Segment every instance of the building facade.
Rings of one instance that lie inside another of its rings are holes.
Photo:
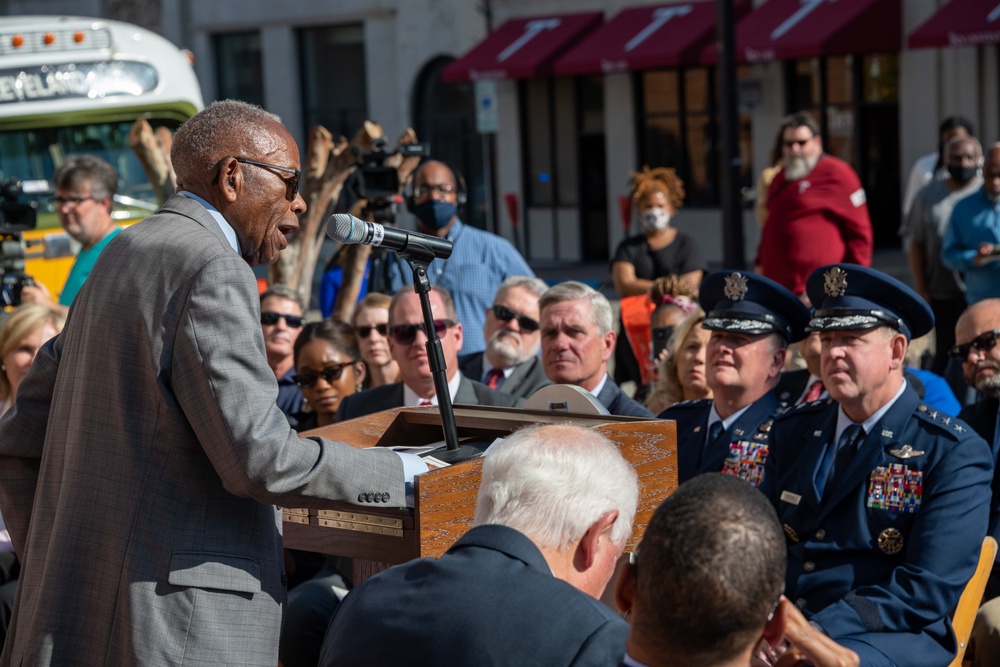
[[[193,50],[205,100],[237,97],[258,103],[281,116],[304,150],[309,128],[318,123],[350,137],[366,118],[380,123],[391,141],[410,126],[435,156],[457,166],[470,194],[465,219],[513,240],[532,264],[605,262],[625,235],[640,232],[628,202],[629,173],[645,165],[675,167],[686,182],[687,199],[675,225],[696,235],[710,263],[722,261],[722,239],[718,176],[719,133],[713,22],[705,30],[704,15],[714,17],[715,0],[318,0],[276,4],[257,0],[158,0],[145,14],[159,16],[162,33],[177,44]],[[750,204],[758,172],[768,164],[782,116],[806,108],[820,116],[826,150],[855,165],[867,192],[878,247],[896,247],[901,193],[914,160],[936,150],[937,124],[955,112],[972,119],[985,145],[1000,138],[997,33],[949,34],[946,45],[912,44],[912,37],[938,10],[1000,14],[999,0],[839,0],[827,19],[827,0],[734,0],[737,24],[740,178],[749,198],[744,219],[745,261],[752,262],[760,232]],[[98,13],[115,3],[5,0],[7,13],[80,12],[83,5]],[[625,56],[600,51],[620,37]],[[699,16],[698,28],[685,27]],[[796,29],[808,33],[796,42]]]

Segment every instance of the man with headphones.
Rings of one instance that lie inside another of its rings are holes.
[[[465,224],[460,219],[460,208],[467,200],[463,179],[450,167],[441,161],[429,160],[420,165],[414,174],[412,192],[406,198],[407,209],[417,217],[419,232],[447,239],[453,243],[453,252],[448,260],[435,259],[427,270],[431,284],[447,290],[453,297],[458,318],[465,333],[463,353],[482,352],[485,348],[483,329],[485,316],[501,283],[510,276],[534,276],[533,272],[512,244],[501,237]],[[389,286],[393,292],[412,282],[412,271],[404,260],[394,256],[388,266]]]

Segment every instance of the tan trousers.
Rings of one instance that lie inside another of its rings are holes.
[[[972,640],[974,644],[975,659],[973,663],[974,667],[997,667],[1000,663],[1000,596],[987,602],[980,607],[972,631]]]

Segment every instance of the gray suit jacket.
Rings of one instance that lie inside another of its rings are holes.
[[[540,360],[536,355],[528,360],[518,365],[496,390],[521,398],[528,398],[537,390],[552,383],[546,376]],[[481,382],[483,371],[483,362],[484,352],[479,352],[459,357],[459,369],[467,378]]]
[[[404,389],[402,381],[388,385],[385,385],[351,395],[343,398],[337,412],[337,421],[354,418],[393,408],[401,407],[404,403]],[[499,406],[504,407],[520,407],[524,400],[487,387],[480,383],[461,376],[459,387],[453,402],[454,404]]]
[[[362,493],[394,507],[405,503],[401,462],[391,451],[360,450],[318,438],[299,439],[275,404],[278,386],[267,364],[259,319],[259,300],[254,273],[226,241],[218,225],[198,202],[177,194],[155,215],[122,232],[107,246],[74,302],[64,332],[42,348],[19,390],[16,406],[0,420],[0,507],[23,565],[12,622],[0,660],[3,665],[189,665],[194,664],[275,665],[285,590],[280,515],[275,505],[320,506],[323,498],[356,501]]]

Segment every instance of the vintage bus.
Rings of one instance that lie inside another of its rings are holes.
[[[0,19],[0,183],[14,178],[26,183],[24,198],[39,201],[37,230],[23,233],[26,245],[25,272],[46,285],[55,296],[61,291],[74,256],[57,257],[76,244],[69,244],[48,201],[52,194],[44,182],[51,182],[53,171],[71,154],[94,153],[111,163],[120,177],[114,217],[124,225],[144,217],[157,208],[153,189],[126,139],[135,120],[145,117],[154,128],[165,126],[173,130],[204,106],[189,54],[153,32],[126,23],[108,20],[60,16],[16,16]],[[0,256],[0,268],[7,268],[7,258]]]

